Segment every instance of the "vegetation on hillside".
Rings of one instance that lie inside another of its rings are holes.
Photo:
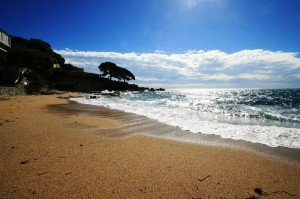
[[[31,85],[32,84],[42,87],[46,86],[51,75],[52,69],[54,64],[64,65],[65,60],[62,56],[54,52],[51,47],[48,43],[38,39],[26,39],[19,37],[12,37],[12,48],[8,51],[7,56],[7,66],[5,71],[7,79],[7,82],[17,81],[14,83],[19,83],[25,76]]]
[[[114,63],[110,62],[103,62],[105,63],[101,63],[98,67],[101,73],[102,73],[101,76],[104,77],[109,77],[110,81],[113,78],[115,78],[119,80],[119,81],[123,80],[124,82],[127,81],[131,80],[135,80],[135,76],[128,70],[125,68],[121,68],[123,67],[118,66]]]
[[[8,84],[20,84],[25,78],[28,85],[27,88],[34,87],[38,90],[41,88],[50,88],[64,90],[88,92],[92,91],[111,90],[117,90],[121,91],[123,90],[140,91],[150,89],[131,84],[129,84],[125,81],[135,80],[135,77],[132,72],[125,68],[118,66],[114,63],[108,62],[101,63],[98,67],[101,73],[100,76],[98,74],[88,73],[84,72],[83,68],[79,68],[70,64],[65,64],[65,59],[60,55],[53,51],[50,44],[44,41],[37,39],[25,39],[21,37],[12,37],[12,48],[7,51],[7,63],[4,72],[4,80],[1,76],[1,82]],[[112,78],[119,80],[114,82]]]

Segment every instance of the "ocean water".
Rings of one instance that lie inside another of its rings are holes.
[[[161,122],[178,127],[195,133],[214,134],[226,138],[249,141],[255,143],[259,143],[274,147],[281,146],[291,148],[300,148],[300,89],[197,89],[195,90],[186,89],[182,90],[171,90],[160,92],[123,92],[119,97],[103,96],[99,95],[97,99],[89,99],[88,93],[79,98],[71,99],[84,104],[97,105],[132,113],[143,115]]]

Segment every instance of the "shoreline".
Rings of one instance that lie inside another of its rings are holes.
[[[264,144],[249,142],[249,141],[224,138],[218,135],[214,135],[199,133],[193,133],[189,131],[183,130],[178,127],[175,127],[138,114],[130,113],[119,110],[93,105],[81,104],[75,101],[69,100],[69,104],[52,106],[49,108],[56,108],[66,110],[66,111],[75,110],[96,116],[106,117],[114,120],[118,120],[122,125],[122,129],[117,130],[119,132],[112,135],[106,135],[101,134],[100,136],[109,137],[125,137],[139,135],[143,135],[153,137],[160,139],[164,139],[186,143],[203,145],[215,147],[230,148],[230,149],[246,151],[262,156],[279,159],[286,161],[291,161],[296,163],[300,163],[300,149],[284,147],[272,147]],[[138,117],[138,123],[136,120]]]
[[[271,90],[266,90],[260,89],[256,91],[250,90],[233,90],[221,89],[215,92],[210,90],[194,90],[182,89],[177,91],[172,90],[164,92],[149,93],[145,92],[139,93],[122,93],[120,98],[101,97],[101,94],[84,94],[79,99],[71,99],[83,104],[100,105],[113,108],[127,112],[142,115],[172,126],[177,126],[182,129],[196,133],[200,133],[214,135],[218,135],[225,139],[242,140],[248,141],[254,143],[258,143],[273,147],[300,148],[299,138],[300,132],[300,126],[297,120],[297,97],[288,98],[289,94],[297,96],[297,90],[293,91],[286,90],[280,91],[275,89]],[[290,101],[289,105],[284,103],[284,101]],[[268,95],[268,98],[264,98],[264,94]]]
[[[218,147],[199,143],[197,144],[175,141],[169,137],[181,139],[183,134],[176,129],[139,116],[114,110],[71,103],[66,98],[73,94],[68,93],[61,95],[48,95],[8,97],[0,100],[0,196],[4,198],[139,198],[259,198],[267,196],[271,198],[300,198],[300,163],[296,158],[292,161],[262,156],[249,151],[226,147]],[[219,138],[212,136],[206,142],[213,141],[219,144]],[[150,131],[156,133],[146,134]]]

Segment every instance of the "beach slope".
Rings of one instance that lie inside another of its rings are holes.
[[[250,152],[221,147],[184,143],[142,135],[137,135],[121,138],[112,138],[100,136],[102,132],[106,134],[112,133],[117,129],[122,129],[122,125],[116,120],[93,114],[87,114],[78,110],[62,110],[50,107],[54,105],[68,104],[69,102],[65,97],[79,95],[75,93],[67,93],[62,95],[48,95],[24,96],[0,98],[0,198],[266,198],[300,198],[300,164],[296,161],[292,162],[260,156]]]

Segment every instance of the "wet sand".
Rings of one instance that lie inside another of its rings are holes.
[[[140,116],[103,108],[70,103],[64,97],[79,95],[75,93],[68,93],[63,95],[37,96],[28,96],[0,98],[0,198],[173,198],[300,198],[300,171],[299,150],[295,150],[283,148],[272,148],[260,145],[221,139],[217,136],[207,136],[188,133],[174,127],[167,126]]]

